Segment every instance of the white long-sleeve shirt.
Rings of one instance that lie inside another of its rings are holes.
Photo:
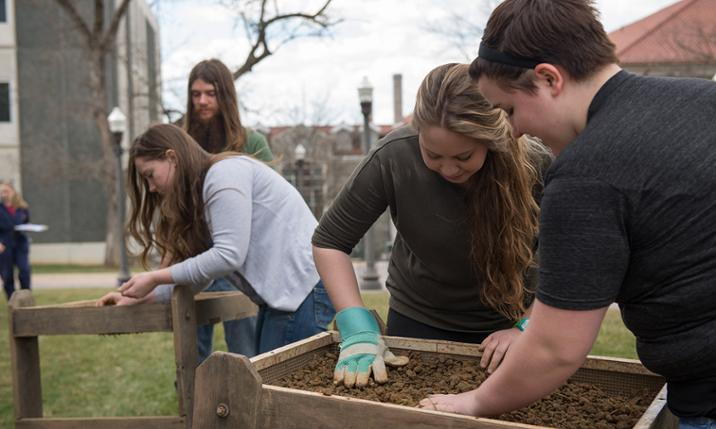
[[[272,308],[285,311],[295,311],[319,280],[312,256],[311,239],[317,221],[296,189],[270,167],[248,156],[237,156],[220,161],[212,166],[207,173],[203,187],[203,200],[205,204],[205,215],[213,245],[207,251],[171,266],[170,270],[174,283],[191,285],[196,294],[207,287],[214,278],[225,277],[259,304],[265,303]],[[158,301],[167,301],[171,294],[171,285],[161,285],[154,290]],[[252,287],[248,289],[237,280],[237,274],[244,277]]]

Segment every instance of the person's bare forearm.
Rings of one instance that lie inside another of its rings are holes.
[[[561,361],[551,350],[535,344],[527,338],[521,338],[513,344],[511,349],[499,367],[480,387],[475,393],[474,401],[477,405],[476,415],[485,417],[496,416],[509,411],[523,407],[548,394],[562,384],[579,367],[579,363]],[[539,378],[530,378],[534,373],[540,374]],[[525,337],[530,334],[524,332]]]
[[[419,407],[483,417],[493,417],[526,406],[553,391],[567,380],[582,364],[596,338],[607,307],[593,310],[562,310],[548,306],[536,300],[532,307],[530,324],[511,346],[502,363],[493,374],[475,390],[454,395],[434,394],[420,401]]]
[[[157,270],[150,272],[154,281],[158,284],[164,284],[173,283],[174,281],[171,274],[169,267],[161,268]]]
[[[543,323],[541,311],[545,307],[539,304],[538,314],[534,314],[530,325],[512,347],[499,368],[474,393],[474,399],[477,409],[475,414],[482,416],[494,416],[525,406],[546,395],[562,385],[582,364],[598,333],[600,324],[606,309],[581,312],[581,318],[572,318],[573,324],[569,329],[563,328],[570,318],[553,319],[548,323]],[[551,314],[555,310],[548,309]]]
[[[356,277],[350,257],[346,254],[338,250],[325,248],[314,247],[313,248],[314,259],[317,269],[336,311],[340,311],[348,307],[361,306],[365,306],[361,298]]]

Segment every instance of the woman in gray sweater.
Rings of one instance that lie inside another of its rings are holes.
[[[234,152],[212,155],[206,152],[184,131],[175,125],[154,125],[135,140],[130,150],[128,177],[132,212],[128,230],[142,248],[141,258],[145,265],[149,251],[155,248],[162,258],[162,268],[134,275],[118,291],[101,298],[100,304],[132,304],[142,301],[167,301],[171,295],[171,283],[190,285],[196,293],[207,287],[213,279],[224,277],[249,296],[260,307],[257,319],[257,350],[262,353],[323,331],[335,314],[315,267],[311,253],[310,238],[317,222],[301,196],[285,179],[261,161]]]
[[[525,278],[535,261],[534,249],[538,222],[538,196],[541,191],[541,172],[551,160],[549,152],[539,143],[523,138],[514,140],[506,115],[485,100],[471,81],[465,64],[447,64],[432,70],[420,85],[411,127],[398,129],[382,139],[356,169],[329,210],[322,218],[312,240],[316,264],[338,314],[336,320],[343,339],[342,349],[334,376],[336,383],[365,385],[372,371],[377,382],[386,379],[384,364],[401,364],[383,346],[376,323],[364,307],[349,254],[370,226],[388,208],[397,231],[389,264],[386,285],[390,293],[387,334],[401,336],[479,343],[484,346],[482,365],[492,371],[498,365],[512,340],[524,328],[529,297]]]

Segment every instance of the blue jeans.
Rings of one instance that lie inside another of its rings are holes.
[[[716,419],[709,418],[705,417],[696,417],[692,418],[679,418],[679,429],[716,429]]]
[[[24,240],[17,242],[11,246],[7,246],[4,252],[0,254],[0,277],[2,280],[8,301],[15,290],[15,267],[18,267],[18,277],[21,289],[31,289],[30,281],[31,271],[29,260],[29,241]]]
[[[304,300],[295,312],[287,312],[274,309],[264,305],[259,307],[257,326],[257,349],[260,354],[325,331],[327,325],[334,319],[335,311],[321,280]]]
[[[251,357],[256,356],[256,317],[252,317],[237,320],[223,321],[224,335],[228,351],[232,353],[236,353]],[[198,362],[201,363],[211,354],[213,346],[213,336],[214,324],[208,324],[197,327]],[[238,291],[235,287],[223,277],[215,280],[205,291],[213,292],[226,291]]]

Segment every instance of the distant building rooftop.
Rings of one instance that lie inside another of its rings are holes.
[[[690,63],[703,64],[716,62],[716,0],[681,0],[653,14],[610,33],[609,37],[616,46],[616,52],[621,64]]]

